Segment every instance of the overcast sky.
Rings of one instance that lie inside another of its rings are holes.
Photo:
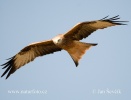
[[[131,99],[131,85],[130,87],[131,81],[130,79],[131,75],[131,27],[129,22],[127,26],[117,26],[108,28],[103,30],[99,30],[95,32],[87,38],[81,41],[93,43],[98,43],[98,45],[92,48],[88,51],[86,53],[80,61],[78,68],[76,68],[74,62],[66,51],[57,52],[49,55],[37,58],[32,62],[19,69],[6,80],[5,81],[5,77],[0,78],[0,96],[2,100],[55,100],[127,100]],[[91,0],[51,0],[0,0],[0,64],[6,63],[6,59],[13,56],[17,53],[24,47],[31,43],[50,39],[59,34],[66,32],[79,22],[86,21],[97,20],[109,15],[109,17],[113,17],[120,14],[121,20],[131,21],[131,15],[130,11],[131,7],[131,0]],[[0,74],[4,73],[4,69],[0,69]],[[11,93],[11,91],[16,91],[20,93]],[[42,91],[42,93],[35,93],[38,91]],[[27,91],[31,93],[23,93]]]

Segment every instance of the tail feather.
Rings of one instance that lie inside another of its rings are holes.
[[[87,49],[88,51],[91,46],[96,46],[97,44],[88,43],[78,42],[80,41],[75,41],[73,45],[74,46],[66,50],[70,55],[74,62],[76,66],[77,67],[79,63],[78,64],[79,61],[85,53]]]

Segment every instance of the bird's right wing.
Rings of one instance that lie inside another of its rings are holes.
[[[31,44],[24,48],[17,54],[11,58],[7,60],[10,60],[1,66],[4,66],[2,69],[6,68],[5,72],[3,73],[1,77],[2,77],[7,73],[8,73],[6,79],[13,73],[18,69],[31,61],[33,61],[36,57],[45,55],[50,54],[57,51],[61,51],[61,48],[57,47],[53,42],[54,41],[51,40],[47,41],[38,42]]]
[[[83,22],[76,25],[70,30],[65,34],[64,35],[65,38],[70,38],[74,40],[80,40],[89,36],[90,34],[99,29],[103,29],[109,27],[117,25],[127,25],[122,22],[128,22],[126,21],[118,21],[119,18],[120,20],[119,16],[116,16],[111,18],[107,18],[108,16],[104,18],[99,20],[86,22]]]

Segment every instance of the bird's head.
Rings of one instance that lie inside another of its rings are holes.
[[[52,39],[55,44],[57,44],[61,43],[63,38],[63,34],[60,34],[58,35]]]

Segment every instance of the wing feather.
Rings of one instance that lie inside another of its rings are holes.
[[[5,72],[3,73],[1,77],[2,77],[7,73],[8,73],[6,77],[6,79],[13,73],[18,69],[28,63],[34,60],[36,57],[45,55],[50,54],[57,51],[61,51],[61,48],[57,47],[53,42],[54,41],[50,40],[48,41],[44,41],[31,44],[28,46],[22,49],[19,53],[12,57],[13,58],[7,59],[10,60],[1,66],[5,66],[1,69],[5,69],[6,68]]]
[[[109,27],[117,25],[127,25],[122,22],[128,22],[126,21],[116,21],[121,18],[118,17],[120,16],[117,16],[107,19],[108,16],[107,16],[104,18],[99,20],[87,22],[83,22],[76,25],[70,30],[65,34],[64,35],[65,38],[70,38],[76,40],[80,40],[89,36],[90,34],[99,29],[103,29]]]

